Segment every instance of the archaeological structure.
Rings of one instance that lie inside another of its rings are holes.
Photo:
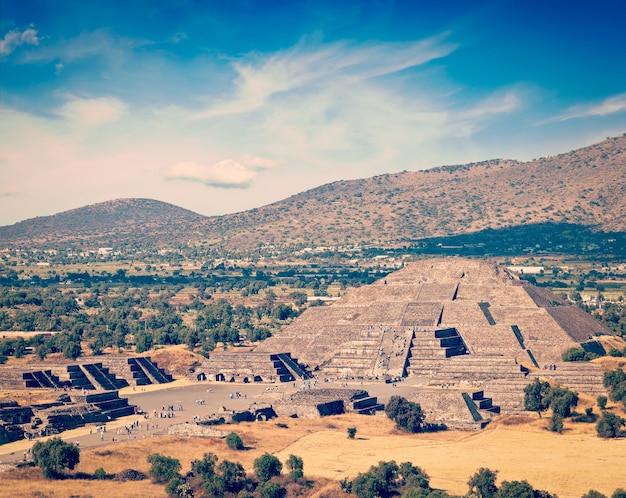
[[[309,308],[278,335],[266,340],[252,351],[214,353],[193,373],[196,379],[238,382],[290,382],[313,377],[319,381],[330,379],[369,382],[402,382],[415,388],[407,398],[420,403],[430,422],[444,423],[454,428],[480,428],[497,414],[520,414],[523,410],[523,390],[536,376],[594,397],[606,393],[602,383],[603,373],[598,365],[587,362],[566,363],[561,361],[562,353],[574,345],[603,355],[604,350],[596,336],[612,334],[609,330],[579,308],[561,299],[547,289],[534,286],[492,262],[457,258],[442,258],[414,262],[371,285],[352,290],[332,305]],[[295,416],[299,401],[293,398]]]

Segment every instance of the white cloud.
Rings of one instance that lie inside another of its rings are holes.
[[[617,95],[607,98],[599,103],[573,106],[563,112],[563,113],[543,121],[539,124],[544,124],[582,118],[593,117],[601,117],[619,113],[626,111],[626,93],[622,93]]]
[[[165,177],[169,180],[179,180],[197,182],[208,186],[224,188],[248,188],[259,170],[276,167],[276,162],[252,156],[245,154],[241,161],[230,159],[223,160],[212,165],[204,165],[193,162],[181,162],[177,164],[166,173]]]
[[[60,63],[56,63],[58,64],[55,64],[55,73],[58,77],[61,74],[64,68],[64,64]]]
[[[31,26],[23,31],[16,30],[12,30],[5,34],[5,35],[0,41],[0,55],[9,55],[18,47],[25,44],[37,46],[40,40],[38,36],[38,31]]]
[[[58,110],[58,114],[64,117],[71,125],[80,127],[84,126],[93,127],[101,125],[118,120],[122,116],[127,106],[119,99],[112,97],[101,97],[88,99],[75,97],[70,97],[68,101]]]

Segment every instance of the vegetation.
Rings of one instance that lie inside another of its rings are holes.
[[[422,431],[425,417],[420,405],[418,403],[410,402],[403,397],[399,396],[392,396],[385,407],[385,412],[388,418],[394,421],[399,428],[411,433],[416,433]]]
[[[598,436],[605,438],[615,438],[621,435],[621,429],[626,423],[625,419],[615,414],[604,411],[602,417],[598,422],[596,427]]]
[[[384,498],[401,494],[405,496],[430,496],[432,491],[429,485],[429,477],[422,469],[409,462],[404,462],[399,465],[394,461],[386,462],[382,461],[376,466],[372,466],[367,473],[360,473],[353,481],[343,481],[342,486],[345,491],[356,495],[360,498],[374,498],[379,497]]]
[[[357,428],[355,427],[348,427],[347,430],[348,438],[353,439],[355,438],[357,432]]]
[[[620,369],[616,369],[616,370],[605,372],[603,381],[604,385],[609,391],[610,398],[614,401],[623,403],[624,407],[626,407],[626,373]]]
[[[540,417],[542,412],[546,411],[550,405],[550,399],[549,395],[550,391],[550,384],[544,381],[540,381],[537,377],[535,380],[524,389],[524,408],[528,411],[534,411],[538,413]]]
[[[266,453],[254,460],[253,465],[255,474],[260,481],[263,482],[269,481],[272,477],[280,475],[282,468],[282,464],[279,459],[268,453]]]
[[[286,462],[286,467],[290,470],[289,475],[291,480],[295,482],[303,477],[303,459],[295,455],[291,454],[288,458]]]
[[[166,483],[175,478],[179,478],[179,473],[182,467],[179,460],[156,453],[148,455],[147,460],[151,465],[149,472],[155,482],[160,483]]]
[[[236,433],[234,432],[230,432],[226,437],[226,442],[228,446],[232,449],[237,450],[241,450],[245,448],[243,441],[240,436]]]
[[[32,447],[33,460],[36,466],[40,467],[47,478],[58,478],[62,476],[65,469],[73,470],[80,460],[80,452],[78,447],[73,444],[64,442],[61,438],[56,437],[44,442],[39,441]]]

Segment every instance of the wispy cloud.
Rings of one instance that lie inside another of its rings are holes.
[[[178,163],[166,173],[165,178],[168,180],[180,180],[184,181],[197,182],[207,186],[223,188],[249,188],[252,181],[259,171],[267,169],[272,169],[278,166],[278,162],[249,155],[245,153],[240,160],[227,159],[211,165],[205,165],[196,163],[191,161]]]
[[[539,124],[544,124],[582,118],[606,116],[619,113],[626,111],[626,93],[622,93],[608,98],[598,103],[587,104],[574,106],[567,109],[562,113],[556,116],[544,120]]]
[[[344,41],[325,44],[306,38],[293,48],[271,55],[254,54],[232,63],[237,76],[234,82],[235,91],[233,97],[199,113],[196,118],[204,118],[219,115],[251,112],[267,104],[275,104],[275,99],[281,96],[288,97],[291,92],[312,94],[329,87],[342,88],[361,83],[369,79],[398,72],[402,70],[424,64],[438,58],[444,57],[455,49],[456,45],[444,41],[446,37],[440,36],[421,41],[409,42],[385,42],[361,44],[351,44]]]
[[[18,47],[25,44],[30,45],[39,45],[40,39],[38,36],[38,31],[31,26],[23,31],[16,30],[12,30],[6,33],[0,41],[0,55],[9,55]]]
[[[31,51],[24,55],[23,62],[28,63],[58,61],[66,64],[98,56],[107,58],[114,63],[118,63],[125,58],[126,54],[130,54],[134,49],[151,44],[150,40],[135,38],[121,37],[113,34],[107,29],[98,29],[82,33],[77,36],[65,39],[50,40],[37,50]]]

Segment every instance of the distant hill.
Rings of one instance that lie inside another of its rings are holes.
[[[409,244],[422,239],[549,223],[584,227],[607,232],[626,232],[626,134],[575,151],[526,162],[499,159],[464,165],[445,166],[423,171],[407,171],[358,180],[340,181],[318,187],[269,205],[243,212],[216,217],[206,217],[166,203],[145,199],[124,199],[97,204],[46,217],[34,218],[0,229],[0,248],[17,244],[90,246],[103,245],[148,244],[166,246],[189,242],[202,242],[209,246],[246,250],[260,244],[322,246],[358,244],[381,246]]]
[[[66,246],[83,247],[87,248],[126,245],[174,245],[180,243],[182,234],[191,237],[196,227],[208,218],[175,205],[151,199],[119,199],[91,205],[63,212],[55,215],[35,218],[23,221],[10,226],[0,227],[0,247],[10,245],[30,245],[43,247]],[[193,239],[198,239],[201,235],[196,232]]]

